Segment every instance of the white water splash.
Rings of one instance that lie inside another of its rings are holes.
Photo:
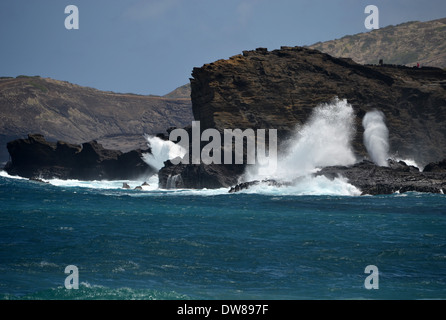
[[[423,171],[424,167],[418,164],[415,160],[410,158],[406,159],[407,158],[393,157],[389,157],[393,160],[397,162],[401,161],[405,162],[408,166],[413,166],[417,168],[421,171]]]
[[[388,143],[389,133],[387,127],[385,123],[385,117],[382,112],[377,110],[372,110],[374,111],[367,112],[363,119],[362,123],[365,130],[364,133],[364,144],[371,159],[376,165],[383,166],[388,166],[388,162],[389,142]]]
[[[332,102],[315,107],[309,119],[303,126],[296,128],[295,133],[289,140],[278,156],[277,170],[269,170],[269,176],[259,175],[259,166],[248,167],[242,181],[262,180],[266,178],[281,181],[291,181],[299,177],[306,177],[296,182],[293,187],[287,187],[288,191],[297,194],[347,194],[356,195],[359,191],[344,179],[338,179],[330,180],[324,177],[312,177],[311,174],[326,166],[343,165],[352,165],[357,161],[351,143],[355,133],[354,124],[355,115],[352,106],[345,100],[336,99]],[[262,168],[264,172],[268,171]]]
[[[300,176],[315,172],[319,168],[336,165],[350,165],[355,163],[356,159],[351,145],[351,141],[354,135],[354,112],[352,106],[345,100],[335,99],[332,103],[324,104],[314,108],[313,112],[308,121],[301,127],[296,128],[296,132],[289,140],[283,151],[278,155],[277,170],[271,172],[267,178],[289,181]],[[255,166],[249,168],[245,176],[245,181],[256,180],[263,177],[257,175],[259,168]]]
[[[145,135],[148,145],[151,149],[151,153],[144,154],[143,159],[146,163],[158,171],[164,167],[164,162],[178,157],[182,158],[186,154],[186,150],[179,145],[173,142],[168,140],[166,141],[154,136]]]

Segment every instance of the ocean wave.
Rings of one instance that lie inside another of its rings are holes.
[[[79,188],[95,190],[107,196],[126,196],[135,197],[158,196],[207,196],[228,195],[229,188],[207,189],[160,189],[158,186],[158,176],[154,174],[147,182],[148,186],[141,186],[145,181],[130,181],[126,180],[108,181],[92,181],[70,180],[54,179],[44,180],[53,186],[67,188]],[[323,176],[317,176],[307,175],[291,186],[267,186],[263,185],[253,186],[246,190],[243,190],[238,193],[247,194],[282,195],[325,195],[348,196],[356,196],[361,194],[361,191],[354,186],[348,183],[347,179],[341,177],[331,180]],[[29,180],[25,178],[15,176],[11,176],[2,170],[0,176],[11,179]],[[124,183],[128,185],[129,189],[123,189]],[[140,187],[142,189],[134,189]]]
[[[92,285],[87,282],[81,282],[79,285],[79,289],[73,289],[69,290],[62,286],[55,288],[47,289],[24,295],[3,294],[0,298],[2,300],[190,300],[188,296],[172,291],[162,291],[150,289],[134,289],[125,287],[119,288],[113,288],[97,285]]]
[[[23,180],[29,180],[29,179],[22,177],[18,176],[14,176],[7,173],[6,171],[2,170],[0,172],[0,177],[12,179]]]
[[[349,183],[347,179],[341,177],[331,180],[323,176],[318,176],[314,177],[309,175],[304,177],[294,184],[290,186],[270,186],[261,184],[252,186],[248,189],[240,191],[240,193],[254,194],[279,195],[294,195],[298,196],[303,195],[313,195],[320,196],[318,195],[339,196],[357,196],[361,195],[361,191],[357,188]]]

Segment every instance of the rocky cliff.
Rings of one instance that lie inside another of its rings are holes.
[[[446,71],[435,68],[411,68],[391,65],[375,66],[360,65],[348,59],[339,59],[315,50],[298,47],[283,47],[279,50],[270,51],[260,48],[253,51],[246,51],[227,60],[220,60],[193,70],[191,82],[192,92],[192,106],[195,119],[201,121],[202,129],[215,127],[220,130],[227,128],[266,128],[274,128],[285,134],[306,121],[316,105],[330,101],[335,97],[348,100],[353,107],[357,116],[356,126],[355,149],[358,154],[365,154],[362,139],[363,129],[361,123],[363,117],[366,112],[376,108],[385,114],[390,135],[390,151],[404,157],[412,157],[419,163],[426,164],[446,157]]]
[[[244,52],[229,59],[214,62],[193,70],[191,82],[192,109],[195,119],[201,121],[201,129],[216,128],[221,132],[225,129],[278,129],[280,140],[289,136],[296,126],[304,124],[317,104],[329,102],[335,97],[346,99],[353,106],[356,117],[356,134],[352,144],[358,157],[367,157],[363,142],[363,134],[362,119],[367,112],[373,109],[381,110],[385,114],[387,127],[390,133],[390,154],[413,159],[423,166],[430,162],[438,161],[446,157],[446,71],[436,68],[414,68],[392,65],[360,65],[349,59],[339,59],[315,50],[299,47],[283,47],[279,50],[269,51],[263,48]],[[191,170],[189,165],[182,168],[168,166],[160,171],[160,181],[162,186],[166,186],[168,177],[174,172],[178,179]],[[215,187],[214,181],[207,186],[200,177],[200,187]],[[239,169],[234,169],[234,175],[238,175]],[[220,186],[229,186],[223,182]]]
[[[106,149],[96,141],[87,142],[80,145],[72,144],[61,141],[55,142],[48,142],[41,134],[31,134],[25,139],[19,139],[9,142],[7,146],[11,159],[4,168],[9,174],[34,179],[50,179],[55,178],[64,179],[95,180],[126,180],[142,178],[143,179],[154,173],[154,170],[142,160],[142,154],[150,151],[138,149],[124,153],[120,151]]]

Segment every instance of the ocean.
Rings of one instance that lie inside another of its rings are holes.
[[[308,181],[295,188],[258,188],[229,195],[228,189],[206,190],[159,190],[154,176],[145,190],[121,189],[123,181],[95,181],[91,182],[51,180],[46,184],[10,176],[1,171],[0,178],[0,299],[17,300],[61,299],[214,300],[259,299],[263,300],[372,299],[446,299],[446,196],[439,194],[408,193],[378,196],[359,196],[353,187],[342,181],[328,182],[323,179]],[[79,289],[66,287],[66,279],[75,274],[65,273],[66,266],[76,266]],[[142,181],[126,181],[133,188]],[[367,266],[374,266],[374,271],[366,271]]]

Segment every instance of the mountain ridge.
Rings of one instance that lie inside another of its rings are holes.
[[[41,133],[50,140],[62,140],[72,143],[81,143],[93,140],[97,140],[108,148],[124,151],[144,147],[146,143],[143,134],[155,134],[165,132],[166,128],[174,126],[182,127],[188,125],[193,120],[190,99],[178,98],[171,98],[149,95],[142,95],[104,91],[49,78],[42,78],[38,76],[19,76],[15,78],[4,77],[0,79],[0,142],[2,146],[0,150],[0,160],[5,160],[9,157],[6,148],[6,143],[12,140],[24,137],[30,133]]]
[[[377,64],[382,59],[384,63],[391,64],[396,64],[408,66],[415,66],[419,64],[422,66],[430,66],[442,68],[446,68],[446,18],[439,19],[422,22],[418,21],[411,21],[396,25],[392,25],[370,31],[353,35],[347,35],[339,39],[316,43],[307,47],[313,49],[329,54],[335,57],[348,57],[361,64]]]
[[[416,66],[418,62],[422,66],[429,66],[433,67],[446,68],[446,18],[439,19],[421,22],[419,21],[410,21],[395,25],[388,26],[367,32],[350,35],[346,35],[338,39],[315,43],[305,47],[323,52],[338,58],[349,58],[360,64],[378,64],[382,58],[384,64],[390,64],[410,66]],[[190,84],[186,84],[163,96],[166,97],[190,97],[191,91]],[[410,44],[421,42],[422,37],[424,46],[418,48],[419,52],[414,51],[416,47]],[[389,41],[393,38],[398,38],[397,44],[397,48],[391,47]],[[426,42],[424,36],[433,32],[428,42]],[[439,44],[438,48],[434,48],[434,44],[430,44],[434,38],[435,44]],[[401,32],[406,28],[410,32]],[[422,56],[426,54],[431,56]]]

